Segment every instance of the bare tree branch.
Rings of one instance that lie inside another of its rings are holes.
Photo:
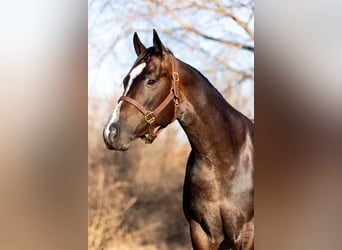
[[[219,13],[224,15],[225,16],[229,17],[233,20],[245,30],[252,40],[254,40],[254,32],[250,29],[248,25],[249,21],[245,22],[236,15],[231,12],[229,12],[226,10],[233,7],[233,5],[227,6],[223,6],[219,1],[215,1],[217,8],[213,8],[209,6],[205,6],[200,4],[196,2],[192,3],[192,6],[195,6],[202,9],[206,9],[214,12],[215,13]],[[242,6],[246,7],[248,6],[244,5]]]
[[[189,31],[206,39],[218,42],[225,44],[229,46],[235,47],[240,49],[244,49],[249,51],[254,52],[254,47],[236,42],[232,41],[225,40],[220,38],[216,38],[203,33],[193,27],[190,26],[185,22],[170,8],[168,6],[165,2],[160,2],[156,1],[161,5],[162,5],[169,14],[185,29]],[[241,19],[239,19],[234,20],[237,21]],[[253,34],[252,33],[254,39],[254,32]]]
[[[130,58],[121,54],[128,51],[122,51],[122,41],[131,43],[132,34],[136,31],[143,39],[150,36],[152,28],[156,28],[160,34],[163,34],[163,40],[176,52],[177,48],[181,53],[180,58],[191,63],[196,63],[195,66],[209,78],[224,94],[230,100],[237,106],[243,109],[247,109],[246,113],[253,114],[250,98],[244,91],[249,91],[250,86],[254,81],[254,32],[253,27],[254,13],[254,0],[191,0],[187,1],[177,0],[169,1],[155,0],[139,1],[134,3],[121,0],[88,0],[90,24],[88,28],[89,36],[88,47],[92,54],[89,66],[95,85],[97,74],[108,74],[104,66],[107,62],[115,64],[120,74],[109,73],[106,79],[111,79],[115,82],[119,82],[123,79],[115,79],[120,75],[124,74],[123,70],[129,63]],[[99,89],[99,94],[104,92]]]

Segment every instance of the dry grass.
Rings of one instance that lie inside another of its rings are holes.
[[[177,249],[182,250],[191,248],[188,225],[182,211],[182,190],[187,156],[190,150],[187,143],[175,141],[175,127],[168,128],[151,146],[145,146],[139,141],[133,143],[127,152],[116,152],[106,150],[102,140],[102,123],[96,123],[100,119],[105,122],[106,118],[94,116],[89,118],[88,148],[88,249],[94,250],[103,249],[114,249],[118,250],[131,249],[152,250]]]

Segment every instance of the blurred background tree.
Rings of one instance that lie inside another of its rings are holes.
[[[216,0],[188,1],[177,0],[169,1],[156,0],[144,1],[133,1],[117,0],[113,1],[99,0],[90,0],[89,5],[89,96],[98,95],[113,101],[113,93],[119,95],[122,91],[122,80],[136,58],[133,47],[132,38],[134,32],[138,32],[143,42],[148,46],[152,44],[152,29],[156,28],[163,42],[174,52],[175,56],[197,68],[223,93],[230,103],[239,109],[249,117],[253,117],[254,87],[254,1],[249,0],[235,1],[220,1]]]
[[[139,141],[134,142],[127,152],[113,152],[105,148],[102,137],[102,129],[123,90],[122,81],[132,65],[136,57],[132,43],[133,33],[137,32],[146,47],[152,46],[152,28],[156,29],[164,44],[173,51],[176,57],[190,64],[203,73],[226,98],[231,104],[250,118],[254,118],[254,1],[248,0],[237,1],[211,0],[186,1],[176,0],[169,1],[155,0],[142,1],[108,0],[88,0],[88,128],[89,224],[89,249],[191,249],[188,227],[182,211],[182,188],[186,161],[190,148],[177,121],[164,131],[151,146],[145,146]]]

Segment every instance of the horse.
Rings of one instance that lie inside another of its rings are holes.
[[[153,46],[148,48],[141,42],[135,31],[133,38],[133,43],[137,58],[129,72],[123,81],[124,91],[103,130],[103,138],[108,149],[123,151],[128,150],[130,142],[138,138],[142,139],[147,143],[152,143],[161,131],[177,119],[188,138],[191,147],[191,151],[187,163],[183,191],[183,211],[190,227],[191,242],[194,250],[239,249],[254,249],[254,190],[253,186],[254,166],[254,123],[229,104],[209,80],[193,67],[178,59],[174,55],[161,41],[156,30],[153,30]]]

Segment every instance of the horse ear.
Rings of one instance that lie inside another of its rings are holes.
[[[146,48],[140,40],[136,32],[134,33],[133,42],[135,51],[138,57],[144,50],[145,52]]]
[[[153,45],[155,49],[155,51],[161,55],[162,55],[165,50],[166,52],[166,49],[162,42],[161,41],[155,29],[153,29]]]

